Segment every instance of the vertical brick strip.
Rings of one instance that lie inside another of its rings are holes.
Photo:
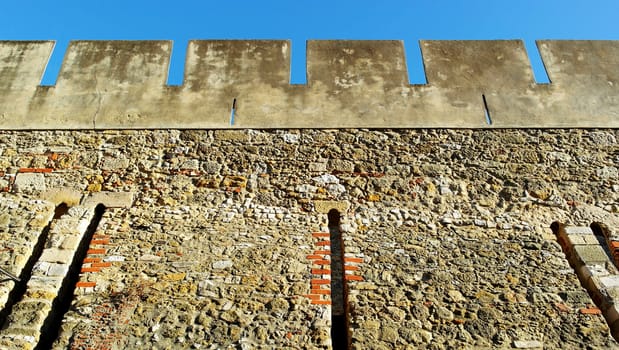
[[[311,234],[315,241],[314,245],[316,249],[313,254],[307,255],[307,259],[311,262],[311,267],[310,294],[305,295],[305,297],[309,298],[314,305],[331,305],[330,279],[325,278],[326,275],[330,277],[331,271],[330,269],[331,253],[328,248],[330,245],[330,233],[326,232],[314,232]]]

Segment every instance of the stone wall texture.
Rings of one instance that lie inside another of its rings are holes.
[[[328,293],[329,267],[328,211],[335,208],[341,216],[339,227],[343,242],[350,341],[352,349],[437,349],[484,348],[619,349],[604,319],[571,268],[549,225],[555,221],[584,227],[596,221],[616,228],[619,205],[619,133],[615,130],[580,129],[476,130],[347,129],[337,130],[295,129],[251,130],[1,131],[0,141],[0,267],[18,276],[41,233],[46,232],[41,259],[53,248],[81,251],[74,280],[65,279],[75,289],[66,295],[33,294],[33,282],[3,315],[0,346],[8,348],[33,348],[40,336],[26,325],[39,323],[45,340],[56,349],[271,349],[276,348],[331,349],[331,300]],[[60,299],[71,301],[67,311],[50,311],[55,321],[47,323],[39,310],[20,307],[34,300],[54,310]],[[40,259],[25,277],[47,279],[52,269]],[[91,231],[86,227],[98,202],[107,206]],[[53,207],[65,202],[70,208],[67,213],[53,216]],[[88,240],[82,250],[68,232]],[[52,272],[76,270],[61,264]],[[14,282],[2,282],[0,291],[4,292]],[[17,312],[31,316],[11,317]]]

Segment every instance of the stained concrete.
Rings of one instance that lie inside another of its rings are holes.
[[[166,82],[172,45],[171,41],[75,41],[69,44],[56,86],[37,86],[54,44],[48,41],[0,41],[0,129],[117,129],[170,128],[407,128],[618,127],[619,97],[619,41],[539,41],[538,47],[552,83],[536,84],[523,43],[518,40],[492,41],[420,41],[427,83],[423,85],[409,85],[404,48],[401,41],[308,41],[307,46],[307,85],[290,85],[290,42],[283,40],[197,40],[188,43],[184,81],[181,86],[167,86]],[[234,124],[231,117],[234,105]]]

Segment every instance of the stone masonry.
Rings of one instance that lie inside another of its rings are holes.
[[[340,226],[346,258],[355,266],[346,281],[351,345],[354,349],[428,348],[619,348],[602,314],[579,281],[549,225],[555,221],[583,227],[598,221],[616,228],[619,193],[616,130],[359,130],[285,130],[29,131],[5,131],[0,134],[3,192],[0,197],[3,207],[13,207],[3,218],[4,246],[16,247],[36,240],[50,220],[52,227],[45,250],[60,244],[53,233],[81,207],[108,203],[85,252],[69,307],[49,345],[57,349],[188,348],[330,348],[331,305],[310,299],[317,266],[313,255],[327,246],[317,233],[329,232],[327,212],[336,208],[342,215]],[[16,314],[32,293],[29,285],[22,301],[17,301],[0,334],[4,347],[26,347],[33,335],[17,325],[36,322]],[[72,208],[61,217],[51,220],[54,205],[70,201]],[[36,186],[18,186],[23,175],[37,174]],[[13,263],[3,253],[4,267],[18,275]],[[41,271],[41,259],[30,277]],[[29,226],[36,232],[26,235]]]

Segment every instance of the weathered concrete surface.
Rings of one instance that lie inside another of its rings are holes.
[[[17,129],[30,128],[35,128],[36,123],[25,117],[28,113],[29,106],[35,97],[37,88],[54,45],[53,42],[38,41],[34,42],[14,41],[2,41],[0,47],[0,124],[7,128]]]
[[[348,127],[397,128],[615,127],[619,126],[619,98],[617,82],[619,41],[539,41],[538,45],[552,84],[535,84],[524,46],[521,41],[421,41],[421,47],[428,83],[424,85],[409,85],[404,50],[401,41],[309,41],[307,45],[307,85],[289,85],[290,63],[290,43],[286,41],[254,41],[190,41],[187,51],[184,84],[180,86],[165,86],[172,44],[168,41],[75,41],[69,45],[56,87],[42,87],[37,85],[53,46],[53,42],[0,42],[0,129],[9,129],[246,128],[344,128]],[[236,107],[232,126],[231,119],[233,103]],[[486,117],[486,105],[490,118]]]

